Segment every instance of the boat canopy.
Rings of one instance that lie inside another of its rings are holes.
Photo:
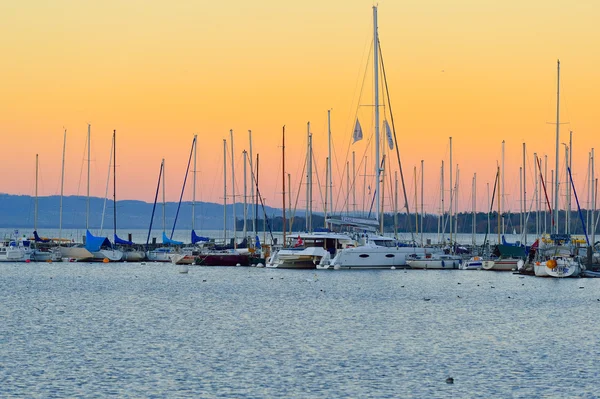
[[[168,238],[165,232],[163,232],[162,236],[163,244],[168,245],[166,244],[175,245],[183,245],[183,242],[172,240]]]
[[[98,237],[94,236],[86,229],[86,238],[85,247],[88,251],[93,252],[99,251],[102,246],[112,247],[111,243],[107,237]]]
[[[196,230],[192,230],[191,235],[191,243],[194,244],[198,243],[199,242],[208,242],[210,238],[206,237],[198,236],[195,231]]]
[[[114,240],[115,244],[126,245],[133,245],[133,243],[132,241],[124,240],[120,238],[115,234],[114,235]]]
[[[39,237],[39,236],[36,230],[33,231],[35,242],[37,242],[46,243],[51,241],[51,240],[47,238],[43,238]]]

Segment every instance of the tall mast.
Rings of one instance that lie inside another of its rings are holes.
[[[255,205],[255,187],[254,174],[253,162],[252,139],[252,134],[251,130],[248,130],[249,138],[249,164],[251,172],[251,204]],[[252,226],[253,233],[256,237],[257,232],[256,225],[257,212],[256,211],[257,207],[253,205],[253,209]]]
[[[380,175],[381,171],[380,164],[380,152],[379,109],[379,89],[378,91],[379,67],[378,29],[377,20],[377,7],[373,5],[373,58],[374,80],[374,106],[375,148],[375,174],[376,186],[375,191],[376,217],[378,221],[380,218]]]
[[[442,160],[441,165],[441,182],[440,186],[441,196],[441,227],[442,227],[441,231],[442,235],[441,236],[441,243],[445,244],[445,232],[446,228],[445,223],[445,202],[444,204],[445,197],[444,182],[445,184],[444,177],[444,160]]]
[[[567,185],[568,189],[567,202],[567,217],[569,229],[570,231],[571,219],[571,209],[572,201],[571,186]],[[569,160],[568,162],[569,168],[572,172],[572,155],[573,151],[572,144],[573,133],[574,132],[570,131],[569,146]],[[589,225],[588,228],[589,230]]]
[[[165,184],[166,176],[165,165],[165,159],[163,158],[161,163],[162,171],[162,213],[163,233],[167,234],[166,233],[166,198],[165,191],[166,193]]]
[[[523,143],[523,208],[524,212],[523,217],[524,223],[525,225],[523,229],[524,240],[525,246],[527,243],[527,217],[526,219],[525,215],[527,212],[527,197],[526,192],[527,194],[526,177],[526,143]]]
[[[307,183],[306,188],[306,211],[305,215],[306,219],[306,226],[305,224],[306,231],[310,231],[309,223],[310,189],[310,122],[307,122],[307,141],[306,164],[306,179]]]
[[[593,188],[592,193],[592,208],[591,217],[592,223],[591,227],[592,231],[592,245],[595,245],[595,239],[596,223],[595,216],[596,208],[597,186],[597,180],[595,177],[594,169],[595,169],[594,165],[595,161],[594,154],[594,147],[591,150],[591,166],[592,184]]]
[[[353,208],[353,216],[356,216],[356,172],[355,155],[355,151],[353,151],[352,154],[352,177],[353,175],[352,182],[352,188]]]
[[[88,129],[87,142],[88,146],[87,151],[88,152],[87,157],[87,188],[86,211],[86,230],[90,229],[89,228],[89,221],[90,199],[90,161],[91,153],[90,149],[91,145],[90,139],[91,135],[91,126],[92,125],[88,124]]]
[[[327,196],[328,192],[328,188],[327,184],[328,180],[328,176],[330,172],[329,169],[329,158],[326,158],[326,166],[325,164],[326,170],[326,178],[325,189],[326,187],[325,194],[325,204],[324,209],[325,207],[324,216],[324,228],[327,228],[327,208],[328,200]]]
[[[234,144],[233,135],[233,131],[234,130],[230,129],[231,153],[231,167],[232,189],[231,187],[232,193],[233,217],[233,236],[234,240],[233,244],[235,250],[237,247],[237,229],[236,208],[235,180],[234,157],[235,159]]]
[[[554,192],[554,201],[555,223],[555,233],[559,234],[558,233],[558,227],[559,205],[558,183],[559,169],[559,133],[560,135],[559,127],[560,93],[560,60],[557,60],[557,91],[556,124],[556,132],[555,167]]]
[[[419,235],[418,234],[419,232],[418,211],[418,195],[417,174],[417,168],[418,167],[414,166],[414,184],[415,192],[414,190],[415,198],[415,211],[416,209],[415,216],[415,234]],[[410,217],[410,215],[407,216]]]
[[[34,214],[34,231],[37,231],[37,227],[38,209],[38,159],[39,155],[37,154],[36,153],[35,172],[36,181],[35,184],[35,193]]]
[[[313,206],[312,202],[313,198],[313,186],[312,179],[313,173],[312,169],[313,165],[312,150],[312,135],[310,132],[308,137],[309,143],[309,166],[308,164],[309,174],[308,184],[309,190],[309,218],[308,216],[309,224],[309,231],[312,231],[312,216]]]
[[[566,176],[568,180],[569,178],[569,148],[565,143],[565,162]],[[568,206],[567,208],[567,212],[565,212],[565,234],[569,234],[569,223]],[[568,204],[569,189],[570,185],[567,179],[567,183],[565,188],[567,199],[567,206]]]
[[[196,195],[196,191],[197,169],[197,135],[194,135],[193,144],[194,148],[193,149],[194,162],[193,167],[193,185],[192,206],[192,230],[195,230],[195,215]]]
[[[455,222],[455,230],[454,228],[455,236],[455,240],[456,242],[456,237],[458,233],[458,202],[459,194],[458,196],[459,184],[459,173],[460,171],[457,163],[456,172],[456,176],[455,191],[454,196],[455,194],[455,202],[454,200],[455,206],[455,210],[454,214]]]
[[[288,209],[290,213],[291,215],[292,213],[292,199],[291,180],[291,174],[289,173],[287,174],[288,184]],[[292,230],[293,218],[293,214],[289,224],[289,232],[291,236]]]
[[[247,238],[247,152],[245,149],[243,152],[243,164],[244,186],[243,203],[244,201],[243,216],[244,220],[243,225],[243,236],[246,240]]]
[[[424,228],[423,224],[424,220],[424,160],[421,160],[421,245],[423,248],[424,244],[424,238],[423,236],[424,232]]]
[[[113,132],[113,225],[114,239],[116,244],[117,228],[117,215],[116,210],[117,206],[116,197],[116,129]]]
[[[327,110],[328,136],[328,155],[326,169],[328,172],[326,176],[326,182],[325,205],[325,219],[327,219],[328,213],[328,209],[334,210],[332,205],[333,201],[332,185],[332,181],[331,156],[332,158],[331,149],[331,109]],[[329,209],[328,206],[328,200],[329,202]]]
[[[534,166],[535,186],[534,193],[536,205],[536,228],[535,232],[537,237],[539,237],[540,229],[540,214],[539,199],[540,197],[538,191],[538,187],[539,177],[541,173],[539,170],[537,153],[534,153]]]
[[[505,181],[504,177],[505,153],[505,139],[502,142],[502,156],[501,161],[502,159],[501,182],[501,192],[500,199],[499,218],[501,218],[502,224],[502,234],[506,233],[505,232],[505,225],[504,216],[503,212],[506,212],[504,200],[505,198],[505,187],[504,183]],[[498,243],[500,244],[500,240]]]
[[[476,174],[475,172],[473,177],[472,196],[472,244],[475,248],[476,244]]]
[[[501,201],[502,203],[500,196],[497,198],[498,216],[498,225],[497,232],[498,238],[497,244],[501,244]],[[500,175],[500,168],[501,167],[497,166],[497,173],[496,184],[499,185]]]
[[[452,149],[452,137],[450,137],[449,142],[450,163],[449,166],[449,179],[450,193],[449,198],[450,202],[449,211],[449,226],[450,244],[453,245],[452,235],[453,231],[453,176],[452,172],[453,172]]]
[[[100,235],[104,234],[103,233],[103,227],[108,196],[108,192],[110,183],[111,171],[113,157],[114,143],[114,139],[111,145],[111,149],[109,159],[109,163],[108,167],[106,184],[104,201],[103,203],[103,207],[100,228]]]
[[[397,171],[394,171],[395,182],[394,195],[394,236],[397,240],[398,238],[398,182]]]
[[[227,146],[226,139],[223,139],[223,147],[224,161],[223,165],[224,171],[224,205],[223,209],[224,219],[224,242],[226,246],[227,244],[227,229],[226,220],[227,214],[226,210],[227,204],[227,177],[226,173],[227,163],[227,159],[226,155],[227,151]]]
[[[63,147],[62,161],[61,172],[61,192],[60,196],[59,217],[59,238],[62,238],[62,223],[63,205],[64,183],[65,158],[66,146],[66,129],[64,130]]]
[[[286,193],[285,186],[285,129],[285,124],[282,129],[282,223],[283,243],[285,246],[286,238],[286,203],[285,191]]]

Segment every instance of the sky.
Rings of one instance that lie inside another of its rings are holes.
[[[86,194],[86,140],[88,123],[91,127],[91,195],[105,197],[113,129],[117,136],[117,199],[154,200],[161,159],[166,159],[166,201],[179,201],[193,136],[198,135],[196,200],[223,202],[223,139],[227,140],[227,197],[231,203],[231,153],[234,157],[236,197],[239,202],[244,190],[242,150],[249,150],[248,130],[252,130],[254,158],[259,153],[259,183],[267,205],[282,207],[282,129],[285,124],[285,171],[291,175],[292,207],[306,207],[304,167],[308,121],[312,129],[315,163],[313,209],[322,211],[327,151],[327,110],[331,110],[334,210],[346,209],[346,163],[355,151],[356,209],[362,210],[374,181],[373,143],[372,2],[307,0],[300,2],[268,1],[124,1],[28,0],[0,3],[0,88],[0,133],[3,143],[1,192],[28,195],[35,194],[35,154],[39,154],[40,166],[38,190],[40,196],[59,194],[64,129],[67,133],[64,194]],[[453,143],[453,165],[459,169],[459,210],[470,211],[473,174],[477,173],[477,210],[488,208],[487,185],[492,187],[505,140],[505,200],[507,209],[519,210],[519,170],[525,141],[528,202],[534,191],[533,153],[548,157],[548,180],[555,161],[557,59],[561,59],[560,142],[569,143],[568,132],[573,130],[573,175],[581,202],[587,201],[589,151],[596,146],[600,122],[597,110],[600,98],[600,27],[600,3],[591,0],[567,1],[384,0],[378,3],[379,32],[399,148],[410,206],[414,209],[415,167],[418,190],[417,204],[428,212],[440,212],[440,163],[445,162],[445,198],[449,198],[449,136]],[[395,154],[390,154],[384,193],[387,211],[393,209],[389,178],[399,166]],[[364,140],[351,145],[352,131],[357,116],[364,130]],[[564,148],[561,144],[560,181],[565,188]],[[386,96],[380,99],[382,115],[390,115]],[[420,192],[422,159],[424,166],[424,200]],[[191,179],[187,185],[184,200],[192,200]],[[230,129],[235,137],[231,152]]]

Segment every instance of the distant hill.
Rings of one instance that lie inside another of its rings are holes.
[[[0,193],[0,228],[18,228],[33,227],[34,221],[35,198],[30,196],[4,194]],[[153,204],[141,201],[131,200],[117,201],[117,224],[118,228],[145,229],[149,227],[152,212]],[[223,205],[207,202],[196,202],[195,211],[196,218],[195,225],[197,230],[214,230],[223,228]],[[86,196],[64,196],[63,201],[63,228],[84,228],[86,217]],[[39,228],[59,228],[60,196],[38,197],[38,217],[37,224]],[[96,229],[100,227],[104,202],[104,198],[90,197],[90,228]],[[191,229],[192,207],[192,202],[182,202],[176,224],[176,229]],[[167,230],[172,227],[177,211],[178,203],[168,202],[165,208],[165,215]],[[104,228],[109,229],[113,228],[113,214],[114,204],[112,200],[107,200],[104,222]],[[162,228],[162,202],[156,205],[153,228]],[[233,228],[233,205],[227,205],[227,228]],[[265,207],[268,217],[281,216],[281,210],[269,207]],[[243,204],[236,204],[236,216],[238,220],[243,218]],[[259,206],[259,218],[264,214]],[[249,208],[247,217],[251,218],[251,213]]]

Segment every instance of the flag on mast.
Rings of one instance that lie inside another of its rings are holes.
[[[394,148],[394,143],[389,125],[387,121],[388,120],[384,120],[384,128],[386,132],[388,143],[390,150],[393,150]]]
[[[358,119],[356,119],[356,122],[355,127],[353,133],[353,143],[358,142],[356,141],[362,140],[363,136],[362,129]]]

